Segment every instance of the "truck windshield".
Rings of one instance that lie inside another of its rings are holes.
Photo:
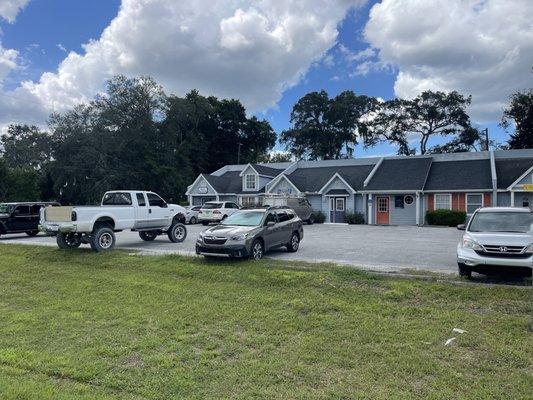
[[[238,212],[228,217],[221,222],[221,225],[242,226],[259,226],[265,214],[264,212],[258,212]]]
[[[9,204],[0,204],[0,214],[8,214],[12,211],[14,206]]]
[[[469,227],[469,231],[474,232],[510,232],[525,233],[533,230],[533,213],[513,212],[479,212],[474,215]]]
[[[213,209],[222,208],[222,203],[205,203],[202,207],[202,209]]]

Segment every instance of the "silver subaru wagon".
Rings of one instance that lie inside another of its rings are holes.
[[[286,247],[289,252],[296,252],[304,235],[302,221],[291,208],[284,207],[268,207],[270,208],[243,210],[228,217],[219,224],[200,233],[196,245],[196,253],[205,256],[211,256],[245,258],[249,257],[255,260],[261,259],[265,252],[275,248]]]

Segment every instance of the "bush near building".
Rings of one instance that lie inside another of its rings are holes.
[[[365,219],[363,214],[358,212],[354,212],[356,213],[346,213],[345,217],[345,221],[349,224],[365,224]]]
[[[314,222],[317,223],[324,223],[326,219],[326,215],[321,211],[319,211],[315,210],[314,212],[313,210]]]
[[[450,227],[465,223],[466,219],[466,212],[462,211],[451,210],[441,209],[431,211],[426,211],[426,220],[427,224],[431,225],[446,226],[450,226]]]

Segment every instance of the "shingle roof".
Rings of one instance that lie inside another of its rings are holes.
[[[262,165],[256,164],[252,164],[252,166],[260,175],[264,175],[268,176],[275,177],[280,174],[283,170],[284,169],[278,169],[269,167]]]
[[[243,191],[242,183],[242,179],[240,176],[240,171],[229,171],[222,175],[218,176],[211,175],[205,174],[202,175],[211,185],[218,193],[222,194],[226,193],[245,194],[251,194],[264,193],[265,189],[263,188],[257,191]]]
[[[490,160],[452,161],[432,162],[425,188],[425,190],[464,190],[483,189],[492,190],[492,182]]]
[[[513,159],[496,159],[496,171],[498,183],[498,189],[506,189],[513,183],[533,165],[533,158],[515,158]]]
[[[363,187],[363,183],[375,165],[358,165],[356,166],[320,167],[318,168],[300,168],[291,173],[287,176],[291,182],[293,182],[300,191],[307,192],[318,192],[337,172],[355,191],[359,190]]]
[[[426,180],[432,160],[433,159],[427,158],[385,159],[377,170],[375,174],[371,179],[368,185],[364,190],[373,191],[388,191],[423,190]]]
[[[343,189],[332,189],[325,193],[327,195],[340,195],[345,196],[343,195],[348,195],[350,194],[347,190]]]

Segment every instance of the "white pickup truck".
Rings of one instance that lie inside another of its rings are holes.
[[[94,251],[106,251],[114,248],[116,240],[114,233],[125,230],[138,231],[141,239],[145,241],[153,241],[158,235],[167,234],[171,241],[176,243],[185,241],[187,233],[184,223],[186,210],[179,205],[167,204],[157,193],[142,191],[111,191],[105,193],[100,206],[77,206],[47,207],[41,209],[39,230],[56,236],[59,248],[64,249],[78,248],[82,243],[89,244]]]

